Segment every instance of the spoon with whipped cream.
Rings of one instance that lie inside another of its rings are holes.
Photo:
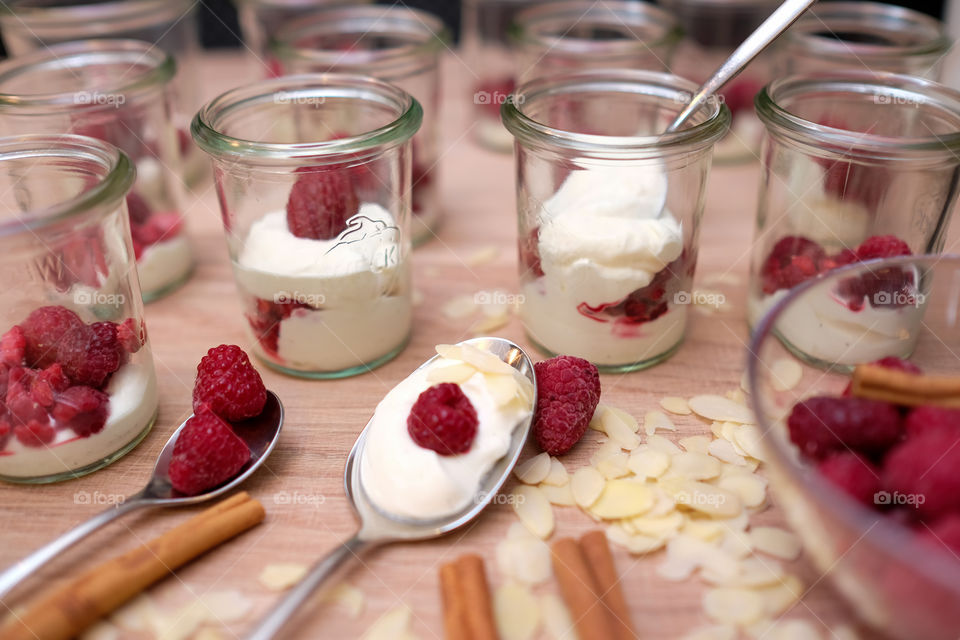
[[[526,441],[531,426],[537,395],[533,364],[520,346],[501,338],[485,337],[437,347],[437,353],[384,396],[347,457],[344,476],[345,492],[359,520],[359,530],[313,566],[306,576],[263,618],[248,637],[252,640],[265,640],[277,636],[314,593],[340,575],[370,549],[390,542],[422,540],[441,536],[469,522],[481,512],[508,478]],[[408,427],[408,418],[430,389],[455,384],[471,404],[476,416],[476,431],[468,450],[442,454],[418,443]]]

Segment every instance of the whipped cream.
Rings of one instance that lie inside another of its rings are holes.
[[[78,436],[69,428],[57,430],[55,441],[41,447],[27,447],[12,436],[5,450],[0,453],[0,475],[12,478],[25,478],[58,475],[81,469],[104,460],[138,439],[151,424],[156,415],[158,402],[156,379],[152,359],[147,351],[136,354],[137,361],[126,364],[113,374],[105,391],[110,397],[108,417],[102,431],[85,438]]]
[[[180,282],[186,278],[192,270],[193,262],[191,246],[185,234],[181,232],[174,237],[146,247],[137,261],[137,270],[141,287],[141,291],[148,295],[160,292],[170,286]]]
[[[511,376],[515,374],[491,374],[477,371],[459,385],[475,409],[478,417],[477,434],[468,453],[450,456],[442,456],[415,443],[407,431],[407,417],[420,394],[435,383],[427,379],[432,370],[463,362],[452,358],[438,358],[430,366],[417,370],[390,391],[378,405],[368,428],[360,472],[363,488],[367,497],[381,510],[400,517],[419,519],[432,519],[455,513],[477,500],[482,481],[493,465],[509,451],[513,431],[531,412],[530,402],[524,402],[519,394],[511,401],[500,405],[491,390],[489,376]]]

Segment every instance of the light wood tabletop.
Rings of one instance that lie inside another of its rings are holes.
[[[478,148],[472,137],[470,74],[452,54],[445,58],[440,180],[445,221],[436,238],[413,252],[415,288],[422,299],[416,307],[412,342],[397,359],[365,375],[334,381],[311,381],[287,377],[260,365],[267,387],[279,393],[287,412],[282,440],[264,467],[243,486],[267,508],[266,522],[182,569],[149,592],[162,610],[172,612],[206,592],[238,591],[253,603],[244,619],[219,626],[224,638],[240,637],[279,596],[263,587],[256,579],[265,565],[281,562],[311,563],[353,532],[355,523],[342,488],[343,465],[348,451],[380,398],[433,351],[434,344],[465,339],[479,316],[452,321],[439,308],[454,296],[495,289],[517,291],[513,159]],[[195,190],[188,211],[189,232],[199,260],[195,275],[183,288],[145,309],[159,381],[160,409],[157,425],[141,445],[110,467],[78,480],[45,486],[0,486],[0,565],[4,567],[108,505],[103,503],[138,490],[150,474],[155,457],[175,426],[188,416],[196,364],[209,347],[226,342],[245,345],[240,304],[234,287],[213,186],[208,184]],[[726,294],[730,306],[712,313],[694,312],[686,343],[670,361],[641,373],[602,376],[603,400],[641,416],[664,396],[721,393],[738,387],[746,354],[745,289],[758,183],[758,163],[728,167],[715,166],[710,177],[697,272],[698,281],[728,274],[710,287]],[[365,594],[365,610],[356,620],[327,605],[316,608],[299,638],[357,638],[381,614],[402,602],[413,608],[413,630],[421,639],[443,637],[437,570],[441,563],[469,551],[485,556],[492,585],[502,584],[493,553],[515,516],[509,505],[492,505],[477,521],[440,540],[381,548],[366,559],[347,579]],[[640,638],[669,640],[709,621],[701,610],[704,584],[696,578],[682,583],[665,582],[654,570],[663,553],[633,557],[620,547],[612,548]],[[136,513],[106,528],[51,565],[30,587],[46,584],[130,548],[187,519],[197,507]],[[790,567],[811,589],[786,616],[809,619],[818,625],[856,624],[828,581],[803,558]],[[207,97],[260,75],[238,54],[207,54],[200,69]],[[558,536],[578,535],[599,526],[576,508],[555,508]],[[583,465],[595,448],[598,434],[592,431],[564,460],[570,470]],[[775,494],[767,509],[753,517],[754,523],[783,523]],[[682,435],[709,432],[704,423],[690,416],[676,417]],[[529,346],[517,317],[496,334]],[[499,250],[494,260],[471,266],[471,256],[492,246]],[[555,581],[536,587],[538,593],[557,590]]]

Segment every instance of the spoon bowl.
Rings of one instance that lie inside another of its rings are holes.
[[[530,431],[537,395],[533,364],[522,348],[508,340],[491,336],[467,340],[460,343],[492,353],[518,371],[531,382],[533,390],[530,409],[526,416],[513,430],[508,450],[487,473],[477,488],[476,499],[457,512],[442,517],[423,520],[397,517],[384,512],[372,504],[364,492],[360,471],[370,422],[357,438],[347,458],[344,476],[345,493],[360,523],[359,530],[312,567],[308,574],[266,615],[248,637],[249,640],[265,640],[276,637],[290,622],[301,606],[324,584],[332,581],[333,576],[343,572],[364,553],[377,546],[391,542],[425,540],[446,534],[474,519],[490,502],[508,478],[519,457]],[[424,362],[417,370],[427,367],[442,356],[437,355]]]

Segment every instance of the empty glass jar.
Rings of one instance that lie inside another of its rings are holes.
[[[91,138],[60,134],[0,138],[0,190],[7,194],[0,209],[0,279],[9,286],[0,287],[0,374],[3,380],[0,413],[0,480],[39,483],[73,478],[103,467],[128,452],[144,438],[155,420],[158,400],[154,367],[147,339],[124,199],[133,183],[135,170],[127,157],[111,145]]]
[[[730,111],[714,100],[695,113],[689,126],[675,133],[663,133],[696,88],[693,83],[668,74],[631,70],[592,70],[537,79],[518,87],[515,100],[503,104],[503,122],[516,139],[521,315],[528,336],[543,352],[569,354],[588,359],[604,371],[628,371],[651,366],[668,358],[683,342],[691,303],[698,302],[691,287],[697,258],[698,234],[713,146],[730,124]]]
[[[319,378],[342,377],[366,372],[396,356],[407,343],[412,321],[409,218],[410,212],[412,138],[421,124],[422,111],[418,103],[401,89],[370,77],[334,74],[311,74],[277,78],[231,90],[202,107],[191,126],[194,139],[212,158],[227,244],[254,352],[273,368],[294,375]]]
[[[178,174],[180,142],[172,120],[172,98],[170,83],[175,73],[175,62],[164,51],[145,42],[130,40],[91,40],[64,43],[16,57],[0,64],[0,128],[10,135],[25,131],[51,133],[70,132],[105,140],[120,148],[137,166],[137,179],[127,199],[134,248],[144,299],[150,301],[175,289],[189,278],[193,266],[192,251],[183,227],[181,183]]]

